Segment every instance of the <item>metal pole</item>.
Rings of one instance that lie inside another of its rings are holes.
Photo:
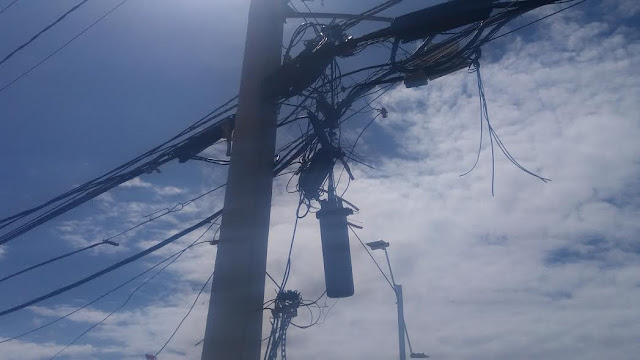
[[[386,259],[391,277],[392,282],[396,296],[397,304],[398,326],[399,353],[400,353],[399,360],[406,360],[405,339],[405,328],[403,308],[403,301],[402,286],[395,283],[395,281],[390,263],[390,261],[386,246],[384,249]]]
[[[393,286],[394,284],[394,287],[396,283],[395,282],[392,270],[390,263],[389,257],[388,254],[386,246],[384,249],[386,259],[390,273],[391,278]]]
[[[265,101],[262,89],[262,80],[280,67],[284,17],[284,8],[281,0],[252,0],[250,5],[237,113],[224,207],[212,289],[203,347],[202,360],[219,360],[226,359],[259,360],[261,352],[261,338],[268,235],[271,203],[277,115],[277,107],[274,103]]]
[[[397,300],[398,324],[398,333],[400,360],[406,360],[405,339],[405,329],[403,309],[403,300],[402,285],[395,285],[395,288]]]

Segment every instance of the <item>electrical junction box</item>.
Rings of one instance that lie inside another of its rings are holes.
[[[328,298],[340,298],[352,296],[354,293],[354,288],[352,268],[348,231],[347,216],[354,213],[351,209],[342,207],[342,203],[338,200],[329,200],[321,201],[321,209],[316,213],[316,217],[319,219],[321,231],[321,238],[324,268],[326,289]]]

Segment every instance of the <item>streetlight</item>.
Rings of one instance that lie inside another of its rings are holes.
[[[365,244],[373,250],[384,250],[386,259],[389,269],[392,285],[396,296],[397,302],[399,341],[400,360],[406,360],[405,337],[409,345],[410,353],[410,358],[429,358],[429,356],[423,353],[415,353],[413,352],[410,339],[406,330],[406,325],[404,319],[402,287],[402,286],[396,283],[393,274],[387,250],[390,244],[382,240],[381,240],[370,242]]]

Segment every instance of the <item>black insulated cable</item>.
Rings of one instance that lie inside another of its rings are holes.
[[[65,258],[96,247],[100,245],[104,245],[119,246],[119,244],[109,240],[105,240],[100,242],[96,243],[90,245],[64,254],[42,262],[6,276],[0,279],[0,283],[17,276],[30,271]]]
[[[117,269],[141,258],[173,242],[212,221],[222,214],[222,209],[212,215],[186,229],[181,231],[174,235],[145,250],[138,253],[93,274],[61,288],[59,288],[46,294],[0,312],[0,317],[7,315],[27,307],[38,303],[66,292],[102,276]]]

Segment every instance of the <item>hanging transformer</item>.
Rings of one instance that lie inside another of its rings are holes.
[[[327,200],[320,201],[321,209],[315,214],[320,223],[321,237],[326,290],[328,298],[340,298],[352,296],[354,293],[354,286],[349,241],[347,216],[353,214],[352,209],[342,207],[342,201],[332,196]]]

